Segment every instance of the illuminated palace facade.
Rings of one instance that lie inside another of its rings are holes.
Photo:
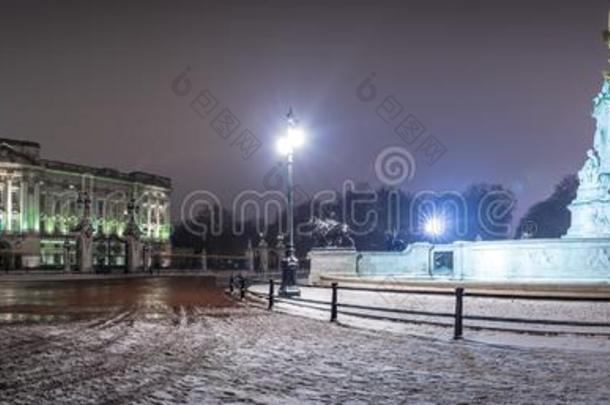
[[[124,173],[111,169],[84,166],[43,159],[40,155],[40,145],[34,142],[5,139],[0,139],[0,252],[5,252],[2,256],[4,261],[9,251],[12,262],[10,267],[29,268],[64,265],[64,248],[75,244],[74,231],[82,216],[82,208],[78,198],[80,194],[87,193],[91,201],[91,217],[94,227],[94,240],[98,245],[94,250],[94,262],[103,265],[119,265],[125,262],[122,238],[127,218],[127,205],[130,199],[134,198],[139,209],[137,215],[142,240],[151,246],[153,253],[169,253],[171,180],[165,177],[139,172]]]

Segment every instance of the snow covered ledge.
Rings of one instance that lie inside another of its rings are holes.
[[[314,284],[320,283],[320,276],[336,275],[339,276],[354,276],[358,275],[356,266],[358,252],[352,248],[314,248],[309,252],[310,264],[310,269],[309,283]]]
[[[403,252],[360,252],[350,249],[315,249],[310,252],[311,264],[310,283],[316,284],[321,282],[321,276],[327,279],[337,276],[367,277],[392,276],[410,277],[418,279],[445,279],[470,281],[580,283],[597,283],[608,284],[610,280],[610,238],[565,238],[561,239],[543,239],[461,242],[434,245],[427,243],[417,243],[410,245]]]

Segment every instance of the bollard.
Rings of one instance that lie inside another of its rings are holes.
[[[269,282],[269,287],[268,306],[268,310],[272,310],[274,302],[274,296],[273,298],[274,292],[274,283],[273,279],[270,279]]]
[[[461,339],[463,334],[463,299],[464,289],[461,287],[455,289],[455,295],[456,299],[455,308],[455,315],[454,336],[455,340]]]
[[[241,277],[240,280],[240,300],[243,300],[245,297],[246,286],[246,281],[244,277]]]
[[[234,279],[232,275],[231,276],[229,280],[229,290],[232,295],[234,291]]]
[[[336,282],[335,282],[331,284],[332,290],[331,309],[330,322],[336,322],[337,320],[337,288],[338,286]]]

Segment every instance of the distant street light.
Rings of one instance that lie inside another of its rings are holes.
[[[441,216],[433,215],[425,219],[424,226],[424,232],[429,236],[435,239],[441,237],[445,232],[446,225],[444,220]]]
[[[280,296],[289,297],[300,296],[300,291],[296,283],[296,275],[299,267],[298,260],[295,254],[294,237],[294,194],[293,171],[293,155],[295,150],[304,144],[305,136],[303,129],[299,127],[291,109],[287,115],[288,125],[286,134],[278,140],[277,144],[278,152],[286,157],[286,172],[287,214],[288,241],[286,244],[285,256],[282,262],[282,280],[279,292]]]

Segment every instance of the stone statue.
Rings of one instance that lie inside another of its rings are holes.
[[[407,245],[405,241],[399,238],[399,233],[395,230],[386,233],[386,249],[389,251],[404,251]]]
[[[589,149],[587,153],[587,159],[582,169],[579,171],[578,176],[580,182],[580,186],[585,187],[594,187],[600,184],[599,178],[600,172],[600,159],[597,151],[593,149]]]
[[[593,101],[593,116],[596,121],[596,128],[594,136],[593,148],[588,151],[586,161],[578,174],[579,182],[576,199],[568,206],[571,214],[571,224],[565,237],[570,238],[610,238],[610,101],[610,73],[605,71],[602,89]],[[610,28],[604,34],[606,42],[610,46]]]
[[[610,222],[606,220],[610,217],[610,85],[610,72],[605,71],[601,90],[593,101],[593,111],[592,115],[596,121],[596,126],[593,144],[593,148],[587,151],[587,157],[582,169],[578,172],[579,184],[576,198],[568,207],[571,213],[571,225],[565,237],[592,238],[610,237]],[[604,33],[604,39],[610,50],[610,17],[609,19],[609,27]]]
[[[598,208],[593,211],[592,216],[592,220],[596,223],[606,228],[610,227],[610,214],[605,210]]]
[[[607,131],[603,124],[604,124],[600,118],[597,123],[594,138],[593,148],[597,151],[602,153],[606,150],[608,142]]]
[[[352,232],[348,225],[335,220],[332,215],[331,217],[326,219],[314,218],[311,222],[313,227],[312,232],[315,246],[320,247],[340,247],[353,248],[355,245],[354,241],[352,237]]]

